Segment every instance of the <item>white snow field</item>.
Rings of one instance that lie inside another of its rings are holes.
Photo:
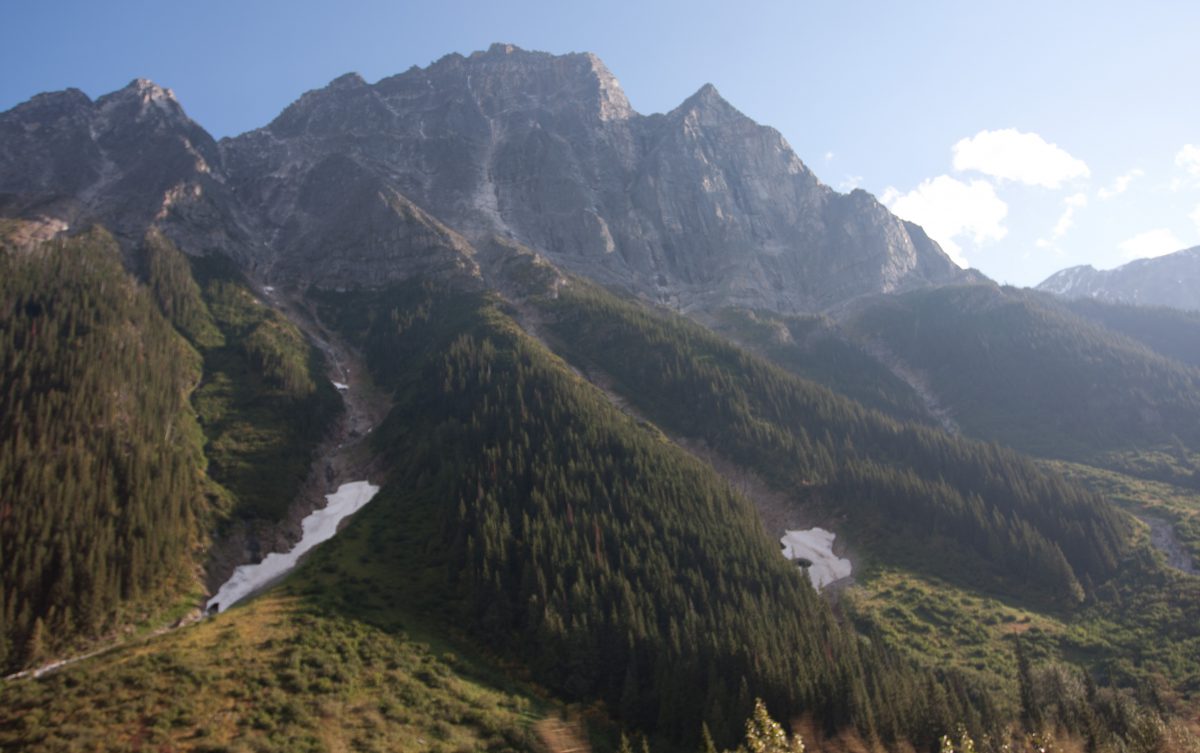
[[[302,521],[302,538],[288,553],[269,553],[260,563],[238,566],[230,578],[206,604],[206,611],[212,610],[215,604],[218,611],[224,611],[237,602],[283,575],[295,567],[301,556],[317,545],[332,538],[336,533],[340,522],[366,505],[380,489],[367,481],[357,481],[341,485],[335,493],[326,495],[327,506],[314,511]]]
[[[848,559],[840,558],[834,555],[832,549],[836,534],[821,528],[814,528],[805,530],[788,530],[780,540],[783,547],[782,555],[789,560],[801,558],[811,562],[808,573],[813,586],[819,590],[826,585],[851,575],[852,565]]]

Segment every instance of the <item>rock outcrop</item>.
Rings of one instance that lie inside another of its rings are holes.
[[[255,242],[243,229],[234,204],[224,184],[220,149],[208,133],[187,116],[171,91],[140,78],[124,88],[93,101],[77,89],[40,95],[0,115],[0,214],[39,222],[56,221],[68,229],[103,224],[126,246],[139,241],[149,226],[157,225],[195,254],[220,250],[247,261]]]

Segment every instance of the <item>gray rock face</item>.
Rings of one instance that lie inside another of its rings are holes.
[[[232,186],[242,203],[258,209],[268,235],[282,238],[287,223],[321,210],[303,205],[300,186],[319,168],[327,182],[371,177],[482,247],[494,235],[537,250],[562,267],[685,308],[733,303],[787,311],[819,309],[857,295],[967,279],[920,229],[897,219],[864,191],[841,196],[819,182],[775,130],[756,125],[706,86],[666,116],[635,114],[613,76],[594,55],[552,56],[499,45],[468,57],[453,55],[370,86],[352,73],[302,97],[267,127],[221,143]],[[281,274],[290,275],[295,251],[287,244],[274,242],[275,263]]]
[[[94,102],[77,89],[40,95],[0,116],[0,213],[35,220],[54,218],[73,228],[102,223],[124,242],[137,242],[151,224],[160,226],[196,253],[218,250],[248,252],[252,242],[240,228],[221,170],[221,153],[215,141],[186,115],[171,91],[141,79]]]
[[[1112,270],[1099,271],[1090,266],[1076,266],[1059,271],[1038,285],[1036,289],[1071,298],[1094,298],[1105,301],[1154,306],[1165,306],[1188,310],[1200,310],[1200,245],[1157,258],[1137,260]]]
[[[974,279],[954,265],[919,228],[896,218],[864,191],[841,195],[821,183],[774,130],[755,124],[707,85],[670,113],[646,116],[634,112],[613,76],[593,54],[552,55],[496,45],[466,57],[457,54],[370,85],[352,73],[305,94],[264,128],[216,144],[182,113],[170,93],[143,81],[93,103],[78,91],[44,95],[0,116],[0,211],[29,215],[50,204],[70,208],[71,220],[99,220],[131,233],[149,223],[162,224],[181,247],[193,253],[224,249],[268,279],[336,287],[371,286],[418,274],[479,276],[476,248],[528,247],[561,267],[684,309],[734,304],[791,312],[822,309],[861,295]]]

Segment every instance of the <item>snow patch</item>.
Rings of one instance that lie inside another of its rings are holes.
[[[326,495],[327,504],[324,508],[314,511],[302,521],[302,538],[293,549],[286,553],[271,553],[259,563],[239,566],[230,578],[206,604],[206,611],[224,611],[234,604],[285,574],[295,567],[301,556],[319,544],[332,538],[336,534],[340,521],[364,507],[380,489],[367,481],[357,481],[341,485],[335,493]]]
[[[853,566],[849,560],[835,556],[831,548],[837,535],[820,527],[804,530],[788,530],[780,540],[783,547],[782,555],[790,561],[802,559],[813,563],[807,568],[809,577],[814,587],[819,590],[830,583],[851,576]]]
[[[349,390],[349,385],[345,383],[339,382],[335,380],[331,380],[334,387],[339,391],[345,392]]]

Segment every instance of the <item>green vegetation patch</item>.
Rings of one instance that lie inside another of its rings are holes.
[[[45,677],[0,685],[0,748],[30,751],[85,750],[287,751],[513,751],[534,749],[533,723],[545,714],[543,705],[526,693],[495,689],[470,678],[461,659],[449,654],[434,655],[425,644],[343,618],[310,610],[301,599],[272,596],[137,647],[122,649]]]
[[[192,259],[187,270],[188,260],[174,248],[160,248],[150,257],[171,259],[170,263],[159,260],[158,266],[176,269],[171,275],[158,275],[163,284],[155,288],[160,301],[187,301],[164,306],[164,311],[180,313],[173,321],[186,334],[190,333],[204,358],[204,378],[191,399],[207,438],[205,449],[212,477],[233,495],[232,514],[243,519],[281,520],[309,473],[315,448],[328,433],[341,408],[341,400],[325,375],[324,356],[282,315],[259,300],[231,261],[219,256]]]

